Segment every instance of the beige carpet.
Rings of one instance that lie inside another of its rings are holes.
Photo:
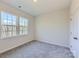
[[[37,41],[32,41],[34,42],[31,42],[27,44],[17,48],[8,52],[1,55],[0,56],[2,58],[73,58],[73,56],[69,49],[67,48],[55,45],[53,45],[41,42]]]

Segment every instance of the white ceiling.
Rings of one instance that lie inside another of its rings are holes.
[[[12,6],[18,8],[19,4],[20,5],[23,7],[19,9],[21,9],[21,10],[30,14],[31,15],[35,16],[46,13],[50,12],[61,9],[68,8],[70,4],[71,0],[38,0],[38,2],[34,3],[33,0],[0,0],[2,2]]]

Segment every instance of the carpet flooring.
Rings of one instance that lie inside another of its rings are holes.
[[[53,45],[41,42],[37,41],[32,41],[34,42],[31,42],[19,47],[7,52],[1,55],[0,54],[0,58],[74,58],[72,54],[68,48],[63,47],[55,45]]]

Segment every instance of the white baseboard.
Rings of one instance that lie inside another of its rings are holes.
[[[61,46],[68,48],[70,48],[70,46],[63,44],[53,42],[53,43],[48,41],[38,40],[36,41],[38,41],[47,43],[56,45]]]

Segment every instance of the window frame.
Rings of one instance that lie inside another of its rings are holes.
[[[26,32],[27,30],[27,33],[24,33],[20,34],[20,32],[19,33],[20,35],[28,35],[29,30],[28,30],[29,28],[29,20],[24,17],[21,16],[20,18],[19,16],[19,31],[23,31],[22,32],[24,31],[22,30],[20,30],[20,27],[28,29],[25,31]],[[27,21],[27,25],[25,25],[25,22],[24,25],[20,25],[20,21],[22,18],[24,22],[25,20]]]
[[[1,38],[0,36],[1,39],[11,37],[16,36],[16,33],[15,34],[15,35],[12,33],[16,32],[16,21],[17,20],[15,15],[5,12],[2,11],[1,14],[1,18],[2,16],[1,21],[1,30],[2,28],[1,33]],[[3,22],[5,21],[2,19],[4,19],[8,22]],[[4,36],[4,38],[2,34],[6,35]],[[15,26],[15,30],[13,30],[14,28]],[[9,23],[10,21],[10,25]],[[15,21],[15,25],[14,23]],[[4,17],[4,15],[5,15],[5,16]],[[5,17],[7,18],[4,18]],[[10,17],[10,18],[9,19],[9,17]],[[14,22],[13,23],[13,21],[14,21]],[[11,28],[11,29],[10,30],[10,28]],[[4,30],[3,31],[3,29],[4,29]]]

